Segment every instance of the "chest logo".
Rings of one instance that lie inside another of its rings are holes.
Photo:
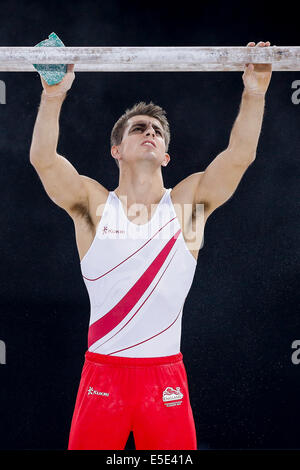
[[[116,234],[122,234],[126,233],[125,230],[121,230],[113,229],[107,226],[104,226],[102,230],[102,234],[107,234],[111,233]]]

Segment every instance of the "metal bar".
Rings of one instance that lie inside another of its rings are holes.
[[[75,71],[86,72],[154,72],[233,71],[243,71],[245,63],[272,63],[272,71],[300,71],[300,46],[291,46],[279,47],[275,46],[263,47],[201,47],[195,46],[193,47],[0,47],[0,71],[17,71],[22,72],[35,71],[33,64],[75,64]]]

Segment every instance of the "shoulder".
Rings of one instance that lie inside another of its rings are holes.
[[[83,175],[80,175],[80,177],[87,190],[92,194],[97,191],[98,192],[102,194],[107,196],[109,192],[105,187],[96,180],[87,176]]]
[[[190,175],[185,178],[178,183],[171,191],[171,197],[174,202],[184,204],[189,204],[189,203],[193,204],[195,200],[195,194],[203,176],[204,172],[198,172]]]
[[[105,203],[110,192],[101,184],[96,180],[84,175],[80,175],[81,180],[85,188],[87,195],[87,204],[77,204],[73,209],[74,217],[75,219],[82,218],[86,219],[89,223],[89,225],[93,225],[97,223],[97,206],[105,204]]]
[[[90,205],[95,199],[95,198],[100,202],[104,202],[107,198],[109,193],[108,189],[104,187],[104,186],[94,179],[91,178],[84,175],[80,175],[82,181],[86,189],[88,197],[88,201]]]
[[[203,176],[205,173],[204,171],[191,174],[182,180],[174,187],[170,193],[171,199],[175,207],[179,207],[179,214],[185,213],[185,216],[191,215],[194,220],[203,214],[205,223],[210,214],[209,207],[206,201],[203,197],[201,193],[202,182]]]

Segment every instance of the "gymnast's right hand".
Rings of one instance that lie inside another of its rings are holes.
[[[48,97],[50,97],[63,96],[71,87],[75,77],[74,68],[74,64],[69,64],[67,67],[67,72],[63,79],[58,84],[52,85],[48,85],[46,81],[40,76],[44,91],[44,94]]]

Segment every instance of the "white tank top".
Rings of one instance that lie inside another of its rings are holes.
[[[161,357],[180,353],[181,325],[183,306],[193,280],[197,262],[188,249],[170,196],[171,188],[166,190],[149,222],[140,226],[128,220],[120,200],[114,191],[110,191],[93,242],[81,262],[81,270],[90,300],[90,320],[88,338],[88,350],[95,353],[128,357]]]

